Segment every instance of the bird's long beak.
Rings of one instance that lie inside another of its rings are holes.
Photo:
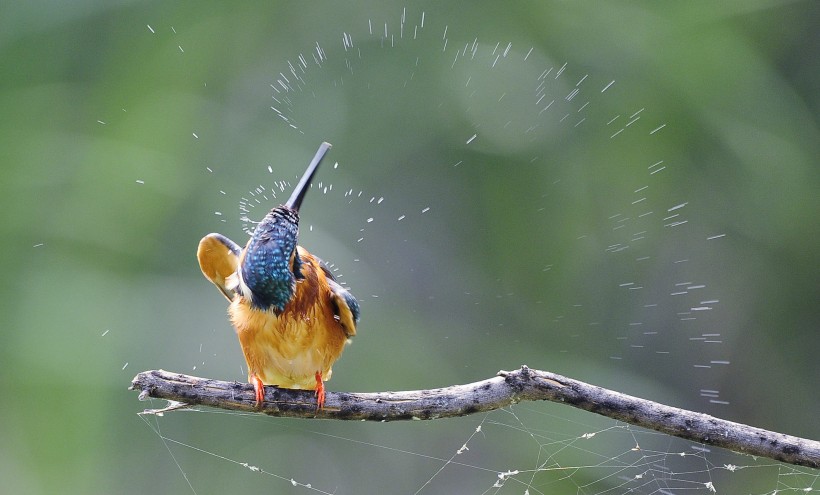
[[[325,155],[332,145],[324,141],[320,146],[317,152],[288,200],[285,204],[286,207],[298,211],[305,195],[310,185],[312,178]]]

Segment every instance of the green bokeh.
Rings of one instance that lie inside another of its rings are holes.
[[[10,493],[184,493],[191,490],[151,424],[179,441],[344,493],[413,492],[438,469],[368,444],[449,458],[481,420],[477,418],[421,425],[342,425],[188,413],[143,421],[135,413],[144,407],[126,387],[136,372],[156,368],[242,381],[242,358],[219,295],[200,275],[193,252],[200,236],[215,230],[244,241],[237,203],[257,186],[297,177],[322,139],[335,144],[320,179],[337,190],[308,196],[303,214],[302,245],[335,263],[362,303],[361,333],[337,366],[330,388],[362,391],[426,388],[476,380],[525,363],[634,394],[801,436],[820,438],[818,384],[820,155],[818,2],[477,2],[468,7],[433,3],[407,7],[407,31],[399,42],[368,37],[367,21],[396,34],[404,3],[344,5],[325,2],[250,4],[143,2],[16,3],[3,6],[0,18],[0,168],[4,243],[0,393],[0,477]],[[560,95],[587,73],[590,85],[617,82],[589,106],[589,126],[546,125],[525,139],[531,100],[527,87],[543,66],[568,62],[568,75]],[[604,251],[617,214],[643,182],[654,157],[664,158],[669,170],[648,189],[646,202],[668,208],[686,201],[687,227],[658,230],[641,248],[652,261],[634,264],[634,256]],[[662,288],[687,278],[708,282],[721,301],[702,321],[724,341],[717,350],[694,356],[687,327],[671,310],[649,316],[642,303],[674,301],[667,294],[643,294],[645,302],[617,287],[638,279]],[[171,443],[170,447],[198,494],[252,489],[287,491],[291,484]],[[511,42],[516,57],[498,73],[440,55],[444,24],[452,46],[469,46],[477,36],[483,53]],[[301,52],[309,58],[317,42],[331,54],[324,68],[305,74],[305,90],[273,101],[275,82]],[[530,428],[546,428],[555,414],[565,419],[548,428],[573,437],[572,421],[604,427],[612,423],[552,405],[536,404],[515,411]],[[488,429],[477,465],[530,465],[535,460],[497,430]],[[667,356],[646,356],[615,338],[637,319],[666,331]],[[591,122],[643,108],[642,132],[612,139]],[[429,493],[484,491],[473,470],[451,467]],[[345,74],[341,33],[352,33],[357,53],[348,54],[355,69]],[[702,358],[732,361],[730,366],[702,374],[691,365]],[[715,406],[698,395],[699,389],[718,389],[729,405]],[[409,32],[424,9],[428,31],[412,44]],[[302,133],[285,125],[270,106],[290,111]],[[469,77],[472,91],[508,95],[492,104],[465,90]],[[648,139],[649,122],[667,123],[657,139]],[[762,493],[774,479],[738,485]],[[561,462],[585,466],[598,461],[567,456]],[[251,217],[277,201],[266,196]],[[357,440],[342,443],[322,434]]]

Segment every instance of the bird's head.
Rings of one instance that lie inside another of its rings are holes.
[[[241,260],[240,271],[241,275],[240,291],[254,307],[263,310],[272,310],[278,313],[282,311],[294,294],[296,281],[300,276],[299,258],[296,250],[298,231],[298,211],[282,205],[271,210],[257,226],[248,244]]]
[[[330,147],[329,143],[323,143],[287,202],[272,209],[256,227],[241,259],[239,271],[240,276],[239,291],[254,307],[263,310],[271,310],[278,314],[282,312],[295,293],[296,281],[302,278],[301,263],[297,248],[299,209],[319,164]]]

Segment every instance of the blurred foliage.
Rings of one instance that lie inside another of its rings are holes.
[[[224,314],[224,301],[201,276],[193,253],[201,235],[217,230],[243,243],[239,201],[260,199],[250,216],[256,219],[277,200],[251,191],[297,177],[321,140],[332,141],[331,164],[319,173],[329,191],[309,194],[303,213],[302,244],[335,264],[362,302],[361,334],[336,367],[331,389],[368,390],[426,388],[476,380],[525,363],[626,392],[789,433],[818,439],[818,312],[820,178],[819,3],[761,0],[722,2],[479,2],[463,5],[426,2],[408,7],[405,37],[381,40],[368,29],[397,32],[404,4],[385,1],[342,6],[328,1],[233,5],[219,2],[22,2],[4,5],[0,17],[0,152],[6,285],[2,304],[0,474],[9,493],[105,493],[184,492],[190,489],[156,434],[134,414],[143,407],[126,387],[136,372],[153,367],[243,381],[241,354]],[[164,432],[196,447],[274,466],[277,473],[339,487],[338,493],[394,491],[396,486],[419,486],[434,472],[386,454],[366,482],[358,476],[382,451],[366,443],[447,457],[467,435],[478,419],[419,425],[337,425],[177,413],[159,421]],[[668,166],[646,193],[646,203],[667,209],[686,202],[687,226],[654,230],[639,250],[651,259],[636,264],[634,251],[608,251],[618,213],[629,206],[657,156]],[[586,74],[591,96],[587,125],[567,126],[555,121],[524,136],[533,113],[531,85],[544,67],[566,63],[567,78],[551,80],[549,90],[563,96]],[[683,280],[705,282],[720,303],[700,321],[724,343],[699,354],[669,292],[635,295],[618,287],[639,280],[655,290]],[[212,465],[171,445],[198,494],[269,487],[272,479],[252,477],[229,463]],[[329,54],[324,69],[306,71],[304,91],[283,96],[272,86],[301,52],[310,61],[317,42]],[[510,42],[513,55],[495,72],[442,48],[444,25],[451,49],[478,41],[482,56]],[[641,110],[636,132],[614,139],[592,123]],[[529,465],[532,460],[509,460],[518,447],[501,436],[476,464]],[[472,473],[452,468],[432,492],[455,492]],[[637,320],[661,332],[660,343],[643,341],[627,326]],[[716,389],[728,404],[714,405],[698,395],[699,389]],[[535,405],[516,412],[540,427],[545,420]],[[705,372],[692,366],[705,358],[732,362]],[[427,24],[418,40],[409,37],[423,10]],[[627,342],[647,344],[670,353],[647,355]],[[430,446],[418,437],[419,427],[442,443]],[[298,131],[284,123],[270,105],[292,117]],[[355,49],[343,51],[343,33],[352,34]],[[666,308],[650,315],[644,305],[654,300]],[[332,444],[333,435],[364,442]],[[654,140],[648,132],[661,123],[668,124]],[[578,415],[549,406],[550,415]],[[608,423],[583,415],[586,425]]]

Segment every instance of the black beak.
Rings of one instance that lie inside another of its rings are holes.
[[[316,154],[309,165],[292,194],[284,206],[294,210],[298,211],[305,195],[310,185],[312,178],[325,155],[332,145],[324,141],[320,146]]]

